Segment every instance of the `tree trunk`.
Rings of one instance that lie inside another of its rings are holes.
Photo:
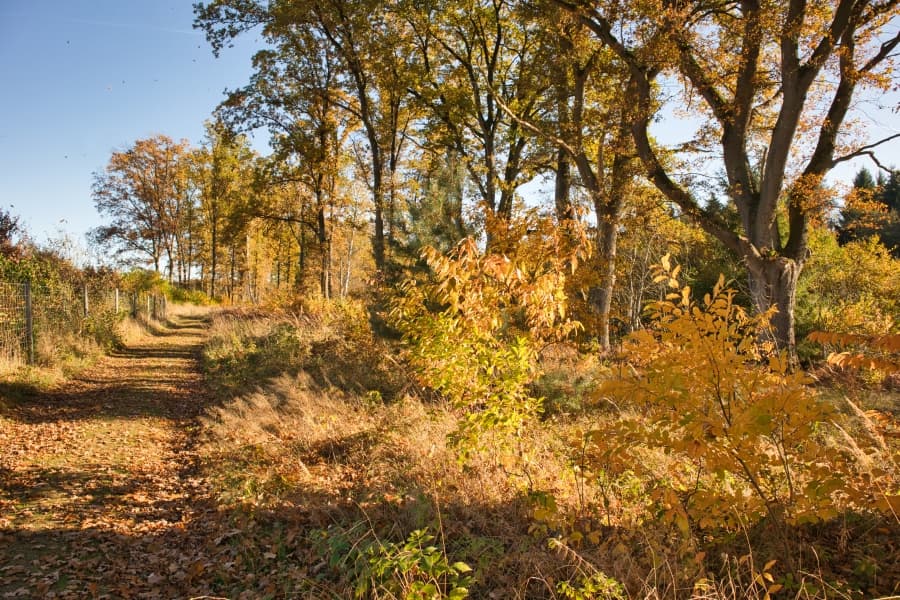
[[[602,263],[600,267],[600,283],[597,289],[595,309],[599,312],[598,326],[599,342],[603,351],[607,352],[611,349],[610,332],[610,314],[613,294],[616,282],[616,264],[619,215],[611,216],[602,214],[598,210],[598,227],[599,231],[598,248],[598,253]]]
[[[383,184],[382,169],[381,165],[377,165],[373,163],[373,192],[374,214],[373,256],[377,271],[383,271],[385,267],[385,237],[383,207],[384,202],[383,193],[384,195]]]
[[[331,295],[331,247],[330,240],[328,235],[325,209],[320,200],[320,205],[317,211],[317,232],[321,255],[320,291],[324,299],[330,299]]]
[[[301,290],[304,286],[304,281],[306,274],[306,256],[307,248],[306,227],[302,225],[300,227],[298,261],[298,265],[296,273],[296,289]],[[306,211],[301,208],[301,218],[305,218],[304,213]]]
[[[193,252],[193,237],[192,228],[189,228],[187,234],[188,245],[187,246],[187,254],[186,277],[186,282],[191,287],[192,280],[193,262],[194,257]]]
[[[354,249],[354,229],[351,227],[348,237],[346,260],[346,272],[341,272],[339,276],[341,277],[340,286],[340,294],[342,298],[348,296],[349,289],[351,270],[352,261]]]
[[[230,246],[230,261],[229,278],[228,289],[229,303],[234,305],[234,289],[236,278],[236,274],[235,270],[236,264],[235,244],[232,242]]]
[[[216,291],[217,263],[218,256],[217,251],[218,235],[217,220],[217,216],[214,211],[211,230],[211,239],[210,250],[211,254],[210,275],[210,298],[214,300]]]
[[[779,350],[790,352],[792,361],[795,348],[794,313],[797,285],[803,264],[799,261],[780,256],[769,258],[751,258],[747,260],[751,296],[757,311],[761,314],[773,307],[778,311],[772,316],[771,323],[772,327],[769,336]]]
[[[571,178],[571,160],[567,152],[563,149],[559,149],[557,155],[557,164],[556,168],[554,197],[557,220],[561,223],[574,219],[574,211],[570,200]]]
[[[173,282],[174,276],[174,267],[175,267],[173,254],[172,249],[170,244],[167,244],[166,248],[167,264],[167,279],[170,286]]]

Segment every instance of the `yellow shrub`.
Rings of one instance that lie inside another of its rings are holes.
[[[823,443],[825,432],[836,415],[831,407],[819,400],[805,373],[791,370],[787,360],[758,342],[761,330],[768,326],[769,314],[750,316],[733,301],[735,293],[726,287],[723,277],[701,303],[692,300],[689,287],[680,288],[676,273],[665,256],[656,276],[673,290],[665,300],[651,305],[652,329],[636,332],[626,340],[622,352],[625,360],[618,375],[602,388],[601,393],[622,410],[622,418],[602,428],[585,434],[588,444],[588,464],[615,465],[619,470],[636,469],[653,482],[653,497],[664,516],[676,523],[685,533],[711,527],[735,527],[767,517],[792,524],[834,517],[842,507],[866,505],[865,491],[855,485],[849,453]],[[672,459],[664,472],[653,471],[641,457],[648,449],[664,452]]]

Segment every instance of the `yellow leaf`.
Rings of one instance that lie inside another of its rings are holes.
[[[677,513],[674,520],[676,525],[682,534],[686,537],[690,536],[690,525],[687,516],[681,513]]]

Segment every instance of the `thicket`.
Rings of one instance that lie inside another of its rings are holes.
[[[846,396],[815,380],[767,341],[768,314],[754,315],[724,276],[710,285],[701,276],[699,296],[682,282],[688,277],[669,255],[647,270],[650,301],[639,328],[624,338],[616,353],[602,358],[569,309],[573,280],[590,258],[576,236],[533,217],[510,226],[511,238],[493,235],[491,253],[469,238],[447,252],[426,248],[420,269],[395,292],[385,321],[402,335],[400,345],[373,332],[373,315],[363,302],[307,302],[290,312],[225,312],[216,317],[206,355],[207,370],[226,404],[209,419],[209,469],[218,473],[222,502],[257,525],[247,539],[233,541],[233,552],[252,557],[272,533],[263,514],[299,509],[304,516],[284,548],[285,593],[386,598],[514,597],[555,598],[854,598],[893,594],[900,567],[888,541],[900,534],[895,397],[889,389]],[[803,301],[819,305],[818,315],[858,302],[850,277],[882,280],[894,261],[870,243],[833,248],[866,271],[829,272],[823,261]],[[894,345],[849,332],[839,339],[813,336],[812,345],[828,344],[896,356]],[[876,298],[890,315],[890,293]]]
[[[119,276],[112,270],[78,268],[52,251],[31,246],[17,247],[16,253],[0,255],[0,281],[21,285],[29,281],[32,297],[35,364],[44,367],[61,367],[65,370],[76,368],[120,343],[119,318],[114,309],[114,291],[119,284]],[[5,299],[7,306],[16,306],[5,326],[12,327],[15,320],[21,320],[24,309],[23,291],[16,291],[13,297]],[[24,363],[27,357],[23,329],[20,341],[22,348],[17,354],[17,363]],[[88,299],[89,311],[85,313],[85,294]]]

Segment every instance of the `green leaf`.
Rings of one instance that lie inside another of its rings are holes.
[[[450,567],[458,573],[467,573],[472,571],[472,569],[467,563],[459,561],[454,564]]]

